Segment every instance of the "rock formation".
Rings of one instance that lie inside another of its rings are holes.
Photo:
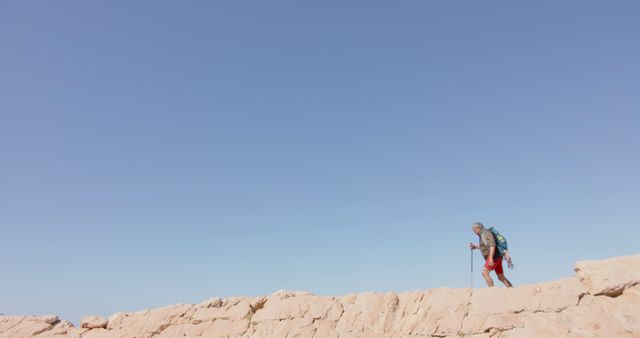
[[[212,298],[200,304],[182,304],[130,313],[116,313],[108,318],[84,317],[79,328],[55,316],[35,317],[0,316],[0,338],[21,337],[252,337],[595,337],[640,337],[640,254],[603,260],[582,261],[575,264],[576,276],[542,284],[508,288],[455,289],[443,288],[403,293],[363,293],[332,297],[317,296],[307,292],[279,291],[267,296],[254,298],[250,297]]]

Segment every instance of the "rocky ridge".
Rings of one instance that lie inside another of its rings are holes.
[[[213,298],[198,304],[181,304],[130,313],[116,313],[108,318],[84,317],[78,327],[55,316],[30,317],[18,316],[0,316],[0,337],[87,337],[276,337],[478,337],[640,337],[640,254],[602,260],[582,261],[575,264],[576,276],[542,284],[520,286],[512,289],[502,288],[458,289],[442,288],[402,293],[363,293],[332,297],[317,296],[309,292],[279,291],[267,296],[250,297]]]

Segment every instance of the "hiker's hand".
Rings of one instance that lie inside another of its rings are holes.
[[[476,249],[476,247],[473,243],[469,243],[469,248],[472,250]]]
[[[493,259],[488,259],[487,262],[487,264],[490,268],[494,266],[494,262]]]
[[[508,267],[509,269],[513,269],[513,265],[514,266],[510,257],[507,257],[507,261]]]

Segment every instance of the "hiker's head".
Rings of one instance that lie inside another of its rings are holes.
[[[484,226],[483,224],[479,222],[475,222],[474,224],[473,222],[472,228],[475,233],[479,235],[483,230],[484,232]]]

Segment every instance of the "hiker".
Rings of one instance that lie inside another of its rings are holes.
[[[504,275],[504,271],[502,265],[503,258],[498,249],[497,250],[496,240],[492,231],[485,228],[483,224],[479,222],[475,222],[472,226],[473,231],[479,236],[479,245],[469,243],[470,250],[479,249],[486,260],[482,274],[488,286],[493,288],[494,284],[489,274],[494,269],[499,280],[507,287],[512,287],[511,283]],[[507,251],[505,250],[504,255],[509,265],[511,265],[511,260]]]

